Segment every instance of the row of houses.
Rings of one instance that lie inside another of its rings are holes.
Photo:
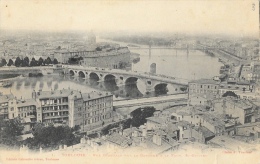
[[[67,89],[62,90],[46,91],[32,92],[32,99],[18,99],[12,94],[0,96],[0,119],[13,119],[18,117],[22,119],[25,126],[25,131],[29,131],[33,127],[36,122],[40,122],[46,125],[53,124],[64,124],[70,127],[81,126],[81,131],[85,131],[102,126],[102,124],[112,121],[113,113],[113,98],[112,94],[100,92],[82,93],[79,91]]]
[[[196,97],[200,97],[203,99],[210,97],[208,98],[220,97],[225,93],[228,91],[231,91],[238,95],[241,99],[242,98],[253,100],[257,100],[260,99],[260,89],[259,84],[251,83],[248,81],[239,81],[230,79],[224,82],[217,81],[212,79],[197,79],[199,80],[194,80],[190,82],[189,83],[189,101],[193,101],[192,98]]]

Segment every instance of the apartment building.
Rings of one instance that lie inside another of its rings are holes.
[[[190,82],[189,83],[189,97],[195,94],[203,93],[206,94],[211,94],[215,95],[219,93],[218,92],[220,82],[218,81],[217,81],[210,79],[201,79],[197,80],[194,80]]]
[[[80,126],[82,131],[88,130],[102,126],[105,122],[112,121],[113,113],[113,99],[111,94],[107,93],[96,92],[86,93],[82,93],[78,91],[67,89],[62,89],[64,90],[46,91],[34,92],[32,95],[38,103],[40,107],[37,110],[37,121],[46,124],[44,125],[53,124],[65,124],[71,127]]]
[[[11,94],[7,94],[9,95],[1,95],[0,98],[0,120],[4,119],[8,119],[8,111],[11,103],[8,102],[14,99],[14,96]]]

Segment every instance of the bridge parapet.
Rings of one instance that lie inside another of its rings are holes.
[[[75,71],[75,76],[78,76],[78,72],[80,71],[84,72],[85,71],[92,72],[100,75],[101,74],[105,76],[99,77],[100,79],[106,76],[104,75],[111,74],[118,77],[122,76],[127,77],[131,77],[131,76],[135,77],[142,78],[150,79],[158,81],[170,83],[180,85],[186,86],[188,85],[188,81],[184,79],[176,78],[168,76],[162,75],[152,75],[148,73],[144,72],[135,72],[122,70],[116,69],[98,68],[92,67],[74,66],[69,66],[65,67],[65,66],[62,68],[69,70],[71,70]]]

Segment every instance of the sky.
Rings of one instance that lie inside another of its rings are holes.
[[[190,33],[195,34],[203,33],[210,34],[223,34],[245,36],[259,36],[259,6],[257,0],[204,0],[186,0],[182,1],[178,0],[147,1],[135,0],[100,0],[96,1],[84,0],[65,1],[59,0],[48,1],[38,0],[22,1],[14,0],[10,1],[4,0],[0,0],[0,29],[19,30],[64,31],[76,30],[110,31],[154,32]],[[253,11],[254,3],[255,6]]]

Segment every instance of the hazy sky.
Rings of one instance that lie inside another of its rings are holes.
[[[228,2],[225,0],[202,0],[190,1],[186,0],[182,1],[178,0],[172,1],[168,0],[164,1],[136,1],[120,1],[114,0],[106,1],[102,0],[96,1],[85,1],[81,0],[67,1],[58,0],[50,1],[44,1],[40,0],[34,1],[9,1],[1,0],[0,17],[0,28],[14,30],[18,29],[29,30],[46,30],[50,31],[54,30],[58,31],[71,30],[84,30],[105,31],[103,30],[114,31],[120,30],[133,31],[160,32],[178,32],[201,33],[217,33],[241,35],[259,35],[258,0],[229,0]],[[253,2],[255,5],[255,11],[252,10]]]

